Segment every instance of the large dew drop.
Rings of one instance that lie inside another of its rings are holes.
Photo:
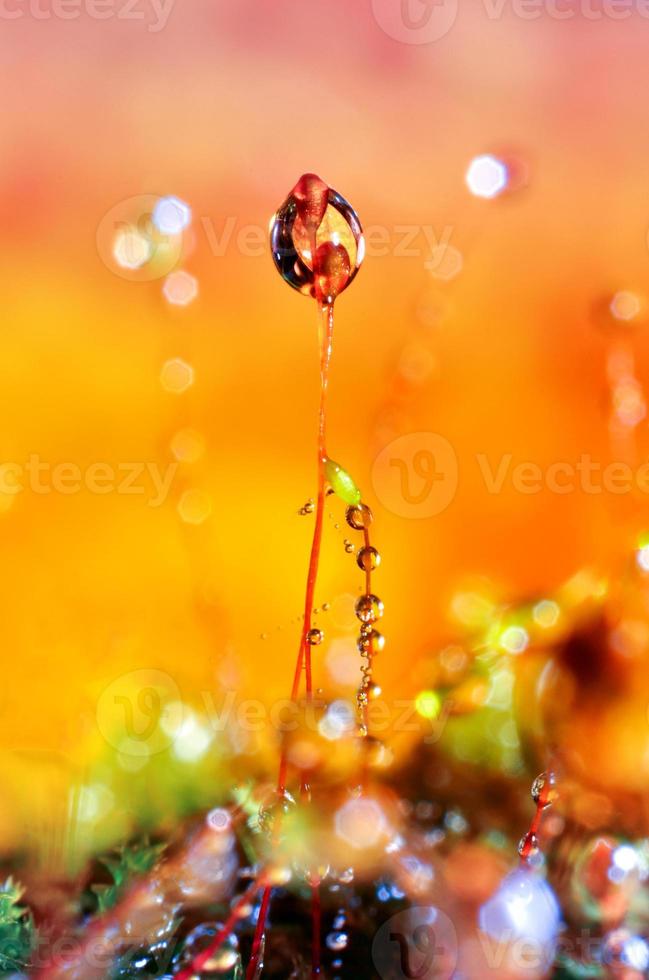
[[[350,284],[357,272],[364,256],[364,242],[359,218],[349,203],[339,194],[314,174],[306,174],[301,177],[271,221],[270,240],[273,259],[280,274],[293,288],[324,303],[331,303]]]

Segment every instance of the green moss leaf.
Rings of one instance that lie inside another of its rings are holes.
[[[29,961],[36,939],[36,932],[30,910],[19,903],[23,893],[22,887],[9,878],[0,885],[0,974],[14,973],[25,969]]]
[[[96,896],[98,913],[102,914],[114,906],[127,886],[131,883],[134,878],[147,872],[155,865],[165,848],[164,844],[150,844],[146,836],[143,840],[118,848],[114,854],[105,856],[99,859],[113,879],[113,884],[96,884],[91,886],[91,890]]]

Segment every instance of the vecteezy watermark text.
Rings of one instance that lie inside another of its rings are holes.
[[[166,276],[180,264],[184,251],[185,229],[175,233],[161,231],[152,219],[161,195],[147,193],[128,197],[114,204],[99,220],[96,236],[97,251],[102,262],[112,273],[130,281],[149,281]],[[448,278],[449,261],[458,252],[450,244],[455,228],[449,224],[437,227],[430,224],[398,222],[393,224],[369,225],[363,229],[364,256],[376,259],[386,257],[424,260],[425,268],[435,277]],[[232,253],[248,258],[266,260],[268,253],[268,228],[259,224],[244,223],[238,215],[227,214],[214,217],[209,215],[194,215],[191,226],[192,234],[201,236],[212,257],[218,259]],[[11,0],[0,0],[0,5]]]
[[[183,750],[186,742],[206,747],[216,735],[232,732],[253,736],[274,733],[282,737],[297,734],[318,734],[331,741],[353,734],[357,724],[356,708],[351,699],[339,698],[330,702],[320,698],[295,700],[285,697],[267,701],[256,698],[241,698],[235,690],[201,691],[198,714],[183,702],[180,688],[172,676],[156,668],[140,668],[117,677],[105,687],[98,701],[96,715],[99,730],[107,742],[123,754],[135,756],[154,755],[176,744]],[[393,733],[418,735],[428,745],[440,739],[454,709],[454,701],[448,697],[435,712],[422,715],[416,700],[406,698],[388,699],[381,697],[367,704],[368,722],[373,734],[384,736]]]
[[[454,228],[448,224],[437,231],[433,225],[413,223],[397,223],[393,225],[368,225],[363,230],[366,257],[376,258],[390,255],[397,258],[413,258],[430,256],[429,261],[434,261],[440,250],[448,245]],[[199,222],[213,256],[222,258],[232,246],[243,256],[257,258],[266,257],[268,249],[268,230],[260,225],[239,225],[237,217],[231,215],[218,222],[207,216],[200,217]]]
[[[499,21],[508,15],[527,22],[536,22],[543,18],[560,22],[579,18],[588,22],[607,21],[625,21],[634,16],[649,21],[649,0],[482,0],[472,6],[489,22]],[[376,22],[386,35],[403,44],[415,45],[428,44],[446,37],[455,25],[460,9],[459,0],[371,0],[372,13]]]
[[[84,491],[98,495],[117,494],[143,496],[149,507],[160,507],[167,498],[178,464],[170,463],[163,467],[155,462],[136,461],[113,463],[98,461],[90,463],[84,467],[71,461],[53,463],[42,459],[39,454],[32,453],[23,462],[13,461],[0,462],[0,495],[13,496],[27,491],[39,495],[61,494],[70,496]]]
[[[111,19],[144,23],[148,32],[157,33],[164,29],[169,19],[175,0],[0,0],[0,20],[17,20],[27,18],[40,21],[58,20],[71,21],[85,17],[92,20],[106,21]]]
[[[531,461],[516,462],[512,454],[505,454],[494,464],[485,454],[477,454],[476,460],[488,492],[492,494],[501,493],[508,485],[516,492],[523,494],[536,494],[545,489],[555,494],[562,495],[578,492],[590,495],[613,494],[624,495],[636,490],[649,495],[649,460],[634,468],[625,462],[617,461],[603,463],[584,453],[576,462],[564,461],[553,462],[545,467]]]
[[[509,10],[518,18],[524,20],[536,20],[544,16],[557,20],[566,20],[580,17],[587,21],[614,20],[625,20],[636,14],[645,19],[649,19],[649,0],[483,0],[484,9],[489,19],[496,20]]]
[[[562,496],[578,493],[587,496],[639,494],[649,496],[649,459],[634,467],[623,461],[602,461],[585,452],[573,460],[559,460],[541,464],[528,459],[516,459],[511,452],[499,456],[477,453],[460,460],[449,440],[435,432],[415,432],[400,436],[388,443],[375,459],[372,471],[372,480],[375,494],[386,509],[399,516],[414,519],[424,519],[442,513],[454,500],[463,475],[469,476],[473,485],[477,480],[489,496],[512,492],[524,495],[547,493]]]

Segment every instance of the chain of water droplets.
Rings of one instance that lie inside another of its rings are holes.
[[[359,567],[365,574],[365,583],[364,592],[355,602],[355,613],[361,624],[357,645],[361,658],[361,680],[356,697],[358,716],[358,732],[361,737],[366,737],[369,731],[368,704],[370,699],[379,695],[380,690],[373,680],[373,658],[384,648],[385,638],[374,626],[382,616],[384,609],[383,602],[372,592],[372,574],[381,563],[380,553],[371,544],[369,531],[373,518],[372,511],[366,504],[361,504],[347,508],[346,517],[348,525],[354,530],[363,532],[363,545],[357,552],[356,560]]]

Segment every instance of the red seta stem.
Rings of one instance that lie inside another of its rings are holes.
[[[263,878],[261,876],[254,880],[233,906],[229,917],[209,945],[195,957],[189,965],[174,975],[174,980],[190,980],[198,974],[205,965],[216,953],[232,932],[240,916],[241,908],[249,902],[263,885]]]
[[[322,916],[321,909],[320,881],[318,880],[311,885],[311,907],[312,929],[312,977],[320,977],[321,967],[321,920]]]
[[[317,456],[318,487],[315,522],[306,585],[303,625],[291,694],[291,699],[297,702],[302,672],[304,668],[307,702],[311,704],[313,697],[311,650],[307,638],[311,628],[315,591],[319,567],[325,504],[325,465],[327,457],[326,445],[327,399],[330,360],[332,351],[334,322],[333,302],[319,301],[320,377],[320,399],[318,425]],[[257,968],[260,948],[265,932],[271,889],[268,885],[264,892],[256,928],[251,957],[245,980],[251,980]],[[320,971],[320,904],[319,885],[312,888],[313,954],[313,970]],[[286,791],[287,771],[287,747],[283,746],[280,758],[277,791],[280,796]]]
[[[265,934],[266,921],[271,894],[271,886],[266,884],[263,894],[258,918],[252,945],[251,956],[246,973],[246,980],[253,980],[256,975],[261,953],[262,944]]]
[[[325,465],[327,457],[326,444],[326,411],[329,369],[333,339],[333,303],[326,304],[322,303],[319,308],[321,319],[319,326],[320,342],[320,402],[317,447],[318,457],[317,462],[318,488],[315,527],[312,543],[307,580],[301,648],[304,654],[306,690],[307,701],[311,703],[313,695],[310,646],[307,642],[307,637],[311,627],[316,583],[318,574],[324,515],[325,493]]]
[[[326,401],[333,336],[333,303],[321,303],[320,342],[320,400],[318,434],[318,492],[315,524],[310,555],[305,598],[304,619],[291,696],[293,701],[297,700],[302,672],[305,667],[307,701],[312,701],[313,694],[310,646],[306,640],[311,627],[315,590],[318,572],[324,519],[326,443]],[[262,887],[263,881],[260,876],[244,893],[234,907],[229,917],[210,945],[193,960],[189,967],[177,974],[174,980],[190,980],[216,952],[231,933],[237,922],[239,909]],[[246,973],[246,980],[253,980],[257,972],[265,933],[272,888],[265,884],[249,962]],[[313,976],[320,974],[320,931],[321,915],[319,885],[312,886],[313,959]],[[277,789],[278,794],[284,794],[286,787],[287,765],[286,747],[283,747],[280,760]]]

